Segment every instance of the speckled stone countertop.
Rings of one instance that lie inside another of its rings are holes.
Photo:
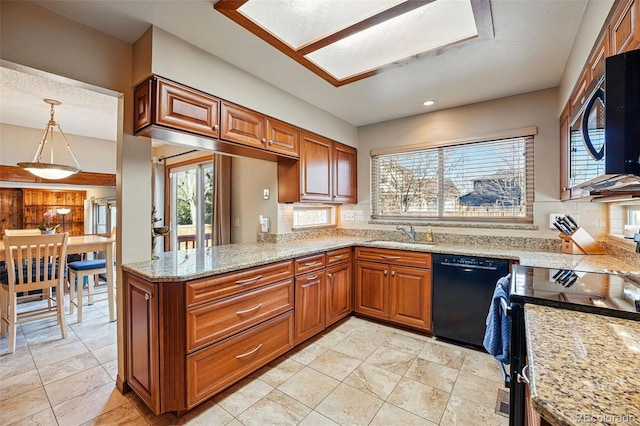
[[[631,266],[609,255],[572,255],[514,248],[501,248],[470,244],[466,245],[405,243],[390,241],[370,241],[365,238],[349,237],[328,238],[274,243],[263,242],[247,244],[235,244],[174,252],[164,252],[159,259],[122,265],[122,269],[152,282],[169,281],[182,281],[220,274],[335,249],[359,245],[363,246],[428,252],[502,258],[517,260],[523,265],[589,271],[617,270],[632,271]]]
[[[525,305],[526,331],[532,406],[551,424],[562,426],[586,424],[611,425],[640,425],[640,322],[536,305]]]

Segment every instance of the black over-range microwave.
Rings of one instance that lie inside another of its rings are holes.
[[[640,191],[640,49],[605,58],[604,75],[594,79],[587,91],[587,100],[571,121],[570,134],[569,172],[570,184],[574,196],[591,195],[623,188],[627,191],[636,184]]]

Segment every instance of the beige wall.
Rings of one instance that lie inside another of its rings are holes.
[[[111,141],[70,134],[64,132],[83,171],[116,174],[116,141]],[[22,161],[31,161],[44,131],[35,129],[5,124],[0,124],[0,164],[13,166]],[[60,153],[59,161],[69,164],[73,164],[73,160],[59,139],[56,139],[56,154]],[[46,123],[45,116],[42,122],[44,127]]]
[[[548,213],[556,213],[578,215],[582,225],[591,233],[598,236],[606,233],[606,210],[601,204],[568,202],[563,204],[559,200],[559,163],[558,156],[559,131],[556,107],[558,94],[556,88],[529,93],[435,112],[366,126],[359,128],[358,185],[359,203],[354,206],[346,206],[341,209],[354,209],[357,213],[355,222],[342,222],[341,226],[347,228],[393,229],[394,226],[369,224],[370,204],[370,150],[422,143],[467,138],[513,129],[536,126],[539,131],[534,140],[535,188],[534,223],[539,229],[523,230],[474,228],[438,227],[434,232],[443,231],[457,233],[492,234],[553,237],[558,232],[548,228]]]

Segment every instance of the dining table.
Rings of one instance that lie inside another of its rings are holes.
[[[86,254],[90,257],[96,252],[105,252],[105,257],[106,265],[114,265],[114,255],[113,250],[115,241],[113,237],[98,235],[82,235],[78,236],[69,236],[67,246],[67,254]],[[115,306],[115,276],[113,267],[106,267],[106,280],[109,302],[109,319],[112,323],[116,319]],[[0,239],[0,261],[6,261],[4,241]]]

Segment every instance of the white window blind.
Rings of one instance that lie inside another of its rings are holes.
[[[372,219],[392,219],[396,218],[460,220],[505,221],[531,222],[533,218],[533,136],[524,136],[430,148],[424,148],[394,153],[372,154],[371,163]]]

